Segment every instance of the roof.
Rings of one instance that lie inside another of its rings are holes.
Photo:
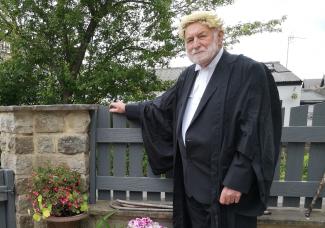
[[[294,74],[278,62],[265,62],[266,66],[270,69],[277,85],[301,85],[302,82],[301,79]],[[174,68],[164,68],[156,69],[156,74],[160,79],[165,80],[176,80],[182,71],[186,69],[186,67],[178,67]]]
[[[180,75],[182,71],[186,69],[186,67],[176,67],[174,68],[164,68],[156,69],[156,73],[157,77],[163,80],[173,80],[177,79],[179,75]]]
[[[319,78],[321,79],[305,79],[303,82],[303,84],[302,88],[309,89],[314,89],[319,88],[323,86],[324,86],[324,78]]]
[[[301,98],[300,100],[302,104],[310,103],[314,103],[323,102],[325,101],[325,95],[323,95],[319,93],[312,89],[303,89],[301,92]]]
[[[265,64],[271,71],[275,81],[277,85],[301,85],[302,81],[301,79],[292,72],[278,62],[277,61],[275,62],[265,62]]]

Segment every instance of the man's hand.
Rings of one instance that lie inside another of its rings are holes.
[[[219,201],[221,204],[228,205],[235,203],[238,203],[241,197],[241,192],[234,190],[231,189],[227,187],[224,187],[221,193],[221,195]]]
[[[115,113],[125,113],[125,105],[122,101],[118,101],[116,102],[112,102],[109,106],[109,111]]]

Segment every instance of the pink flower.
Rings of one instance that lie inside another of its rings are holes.
[[[159,225],[159,223],[153,221],[148,217],[142,217],[144,218],[139,218],[133,219],[129,221],[128,226],[127,228],[164,228],[163,226]]]

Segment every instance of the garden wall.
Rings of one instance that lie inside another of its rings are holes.
[[[0,140],[1,168],[10,169],[14,171],[15,175],[16,204],[16,214],[17,228],[44,227],[42,223],[34,225],[32,220],[28,213],[29,204],[27,195],[28,191],[28,181],[31,175],[33,168],[49,163],[54,165],[63,164],[81,173],[83,178],[87,181],[89,173],[89,137],[90,111],[97,108],[93,105],[59,105],[45,106],[14,106],[0,107]]]

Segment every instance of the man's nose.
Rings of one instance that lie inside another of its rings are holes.
[[[194,37],[193,43],[193,47],[196,48],[200,46],[200,43],[198,38],[196,37]]]

